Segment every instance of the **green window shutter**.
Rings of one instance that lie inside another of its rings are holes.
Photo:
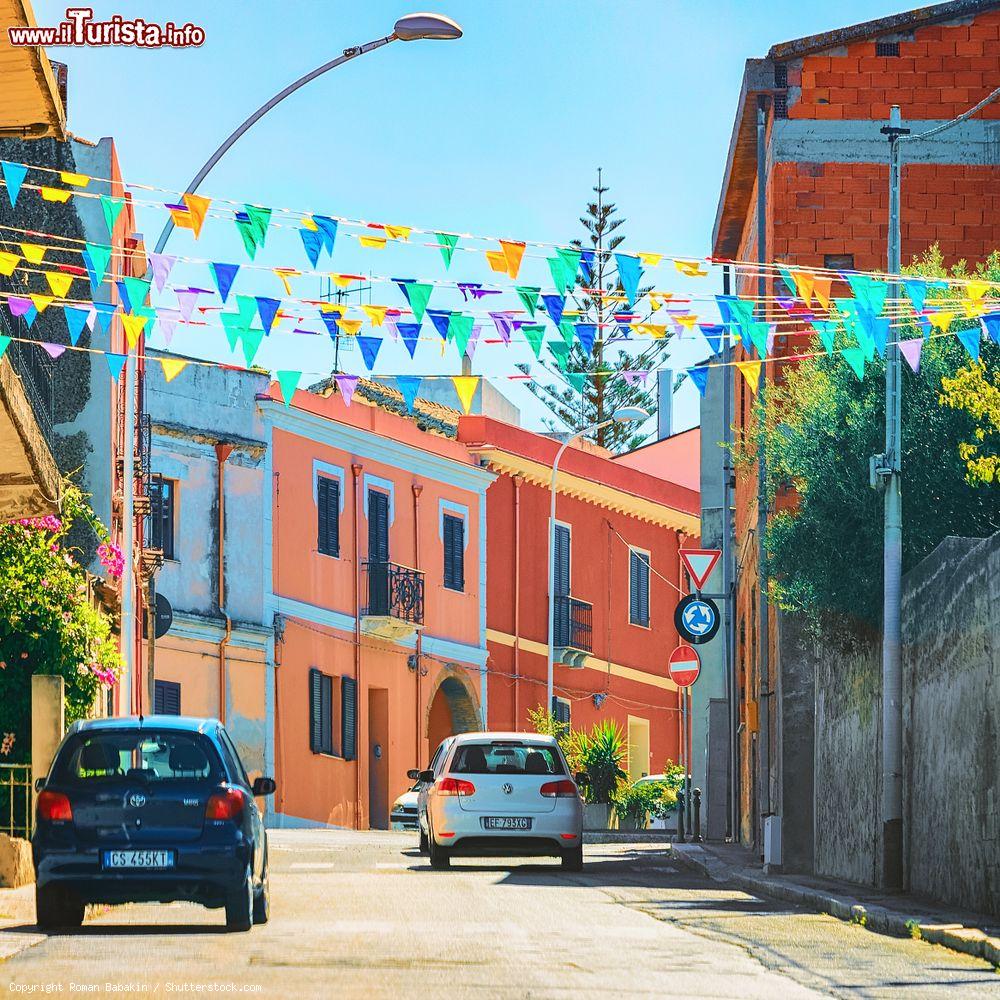
[[[345,760],[355,760],[357,755],[357,700],[356,681],[349,677],[341,677],[341,698],[342,754]]]

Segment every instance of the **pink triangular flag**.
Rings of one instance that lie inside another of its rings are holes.
[[[7,300],[7,303],[10,313],[14,317],[19,317],[25,315],[32,306],[31,299],[23,297],[10,295]]]
[[[628,386],[634,386],[638,383],[645,385],[649,372],[647,371],[632,371],[626,370],[622,372]]]
[[[97,319],[97,310],[92,305],[88,311],[86,322],[88,329],[93,332],[95,323]]]
[[[51,358],[55,359],[61,356],[66,351],[66,347],[63,345],[47,342],[40,342],[40,346],[48,353]]]
[[[163,337],[165,345],[169,347],[173,336],[176,331],[176,326],[180,318],[179,310],[167,309],[160,309],[158,313],[156,327],[157,331],[161,333]]]
[[[158,290],[162,292],[170,272],[176,261],[176,257],[169,255],[154,253],[149,253],[149,262],[151,267],[153,280]]]
[[[200,290],[196,289],[174,290],[178,301],[180,314],[184,322],[190,322],[191,316],[197,300]]]
[[[911,368],[914,373],[918,372],[919,368],[921,353],[924,342],[922,338],[915,338],[899,342],[898,347],[900,352]]]
[[[345,406],[350,406],[355,390],[359,380],[359,376],[338,374],[334,376],[338,389],[344,400]]]
[[[465,355],[471,361],[474,357],[475,352],[484,323],[474,323],[470,335],[466,348]]]

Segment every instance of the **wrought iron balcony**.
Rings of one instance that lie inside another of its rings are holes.
[[[588,654],[593,650],[592,632],[593,608],[591,604],[566,595],[557,595],[554,600],[554,657],[558,662],[575,667],[582,667]]]
[[[390,639],[405,638],[424,625],[424,573],[390,562],[364,562],[366,604],[362,611],[362,628],[366,633]]]

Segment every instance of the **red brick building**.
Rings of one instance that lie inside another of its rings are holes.
[[[762,260],[838,269],[885,270],[888,226],[888,154],[886,137],[880,133],[893,105],[900,105],[904,125],[921,133],[975,106],[1000,83],[1000,1],[956,0],[773,46],[766,58],[747,60],[713,236],[713,255],[730,260]],[[785,789],[797,788],[796,803],[810,797],[809,736],[796,737],[792,720],[781,716],[794,696],[811,702],[811,692],[795,690],[796,678],[782,676],[777,613],[762,614],[757,571],[758,495],[756,469],[737,476],[731,507],[735,524],[732,544],[733,616],[730,630],[738,704],[735,728],[739,838],[762,847],[762,817],[770,814],[782,821],[785,864],[808,868],[811,858],[812,816],[782,816]],[[1000,102],[994,102],[967,121],[927,141],[905,145],[901,178],[901,227],[903,263],[938,242],[948,265],[963,257],[976,263],[1000,244]],[[743,378],[713,381],[705,407],[723,410],[722,396],[728,393],[731,423],[738,437],[746,423],[754,398]],[[757,274],[736,268],[734,291],[757,294]],[[764,181],[764,246],[757,248],[758,176]],[[791,337],[777,336],[774,351],[791,353]],[[758,156],[758,112],[762,112],[763,156]],[[768,366],[767,377],[780,377],[780,366]],[[758,641],[766,621],[768,646]],[[765,294],[777,293],[769,278]],[[719,483],[730,470],[718,468]]]

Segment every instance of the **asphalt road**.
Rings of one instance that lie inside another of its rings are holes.
[[[887,938],[829,918],[749,896],[673,866],[652,844],[588,846],[583,874],[564,874],[555,864],[471,862],[435,872],[416,851],[414,835],[315,831],[272,831],[272,921],[245,934],[226,934],[222,914],[187,904],[126,906],[96,914],[78,932],[46,936],[26,923],[0,929],[0,955],[16,952],[2,964],[0,987],[9,995],[100,995],[245,994],[269,997],[506,997],[633,996],[794,999],[824,996],[888,998],[1000,998],[1000,978],[987,964],[922,942]]]

